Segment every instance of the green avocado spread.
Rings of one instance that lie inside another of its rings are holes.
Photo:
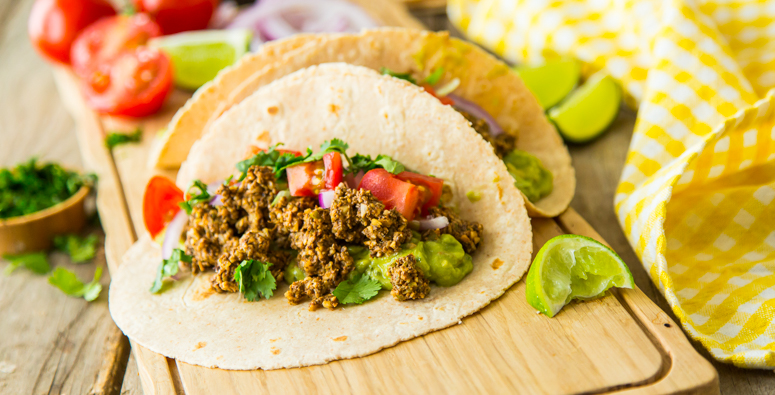
[[[515,185],[531,202],[535,202],[551,193],[553,188],[553,176],[551,172],[544,167],[538,158],[526,152],[519,150],[514,150],[504,157],[503,160],[507,167],[508,171],[515,180]]]

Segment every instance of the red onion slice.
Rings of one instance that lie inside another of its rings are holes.
[[[335,195],[335,191],[331,190],[324,190],[326,191],[321,191],[318,197],[319,197],[319,203],[320,207],[325,209],[330,208],[334,199]]]
[[[364,174],[363,170],[361,170],[355,174],[351,173],[347,174],[344,178],[346,184],[352,189],[358,189],[360,182],[364,175]]]
[[[237,2],[232,0],[226,0],[228,1],[221,2],[216,9],[209,23],[208,29],[224,29],[234,20],[239,13],[239,8]]]
[[[162,258],[166,260],[170,258],[174,249],[178,247],[184,229],[188,219],[188,217],[185,210],[180,209],[167,226],[162,245]]]
[[[491,135],[496,136],[504,132],[503,130],[498,124],[496,120],[488,113],[478,105],[459,96],[452,94],[446,95],[455,102],[454,106],[458,107],[464,111],[469,113],[477,118],[485,120],[489,126]]]
[[[433,229],[441,229],[449,225],[449,221],[447,217],[443,216],[427,219],[421,219],[417,222],[419,222],[419,227],[421,231]]]

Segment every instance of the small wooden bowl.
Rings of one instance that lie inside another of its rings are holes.
[[[84,186],[72,196],[66,200],[49,208],[27,215],[0,220],[0,255],[9,254],[13,255],[28,252],[46,250],[51,248],[54,236],[70,233],[75,233],[81,230],[86,222],[86,216],[84,202],[89,193],[90,188]]]

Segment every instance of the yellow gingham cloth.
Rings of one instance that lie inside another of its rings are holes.
[[[644,1],[448,0],[448,16],[470,38],[512,62],[537,63],[554,56],[571,55],[585,63],[585,75],[603,68],[623,85],[626,103],[639,111],[627,159],[615,197],[615,209],[625,233],[642,262],[691,337],[701,342],[716,359],[747,368],[775,369],[775,159],[775,67],[775,1],[692,1],[688,0]]]

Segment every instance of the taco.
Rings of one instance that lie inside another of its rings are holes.
[[[526,272],[531,258],[531,228],[523,198],[514,187],[506,166],[463,116],[410,83],[361,67],[338,63],[312,66],[270,83],[223,114],[194,146],[178,174],[177,184],[190,187],[182,209],[166,227],[162,248],[146,235],[127,252],[110,286],[110,312],[115,322],[130,339],[158,353],[186,363],[228,369],[273,369],[306,366],[367,355],[394,344],[455,324],[500,296]]]
[[[559,215],[568,207],[575,190],[575,177],[569,154],[558,133],[546,118],[540,105],[515,73],[504,63],[474,45],[451,37],[445,32],[440,33],[398,28],[383,28],[356,34],[334,34],[296,38],[291,40],[317,40],[310,45],[301,46],[283,56],[274,56],[272,65],[259,69],[246,66],[235,68],[229,72],[243,80],[236,90],[225,86],[222,93],[227,99],[208,105],[216,108],[207,119],[205,114],[192,112],[185,107],[176,115],[177,119],[198,118],[195,124],[172,123],[158,145],[155,162],[163,166],[175,164],[182,157],[167,152],[187,150],[199,135],[205,133],[221,114],[266,84],[300,69],[314,65],[332,62],[341,62],[368,67],[423,86],[427,91],[463,113],[477,131],[495,146],[497,154],[504,160],[515,179],[515,183],[527,200],[528,211],[531,216],[548,217]]]

